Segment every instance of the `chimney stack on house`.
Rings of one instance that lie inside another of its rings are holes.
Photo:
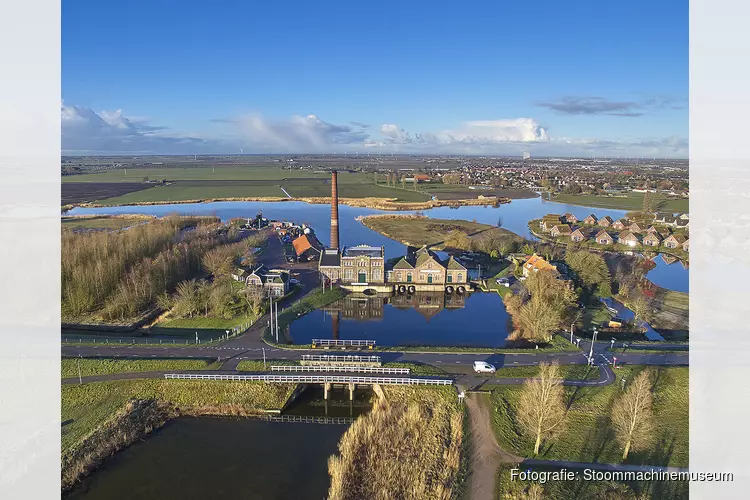
[[[331,225],[330,248],[339,249],[339,229],[338,206],[337,177],[337,171],[333,170],[332,174],[331,185],[332,183],[331,196]]]

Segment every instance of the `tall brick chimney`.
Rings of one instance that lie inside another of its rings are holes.
[[[338,206],[337,177],[337,171],[332,171],[331,185],[332,183],[331,194],[331,225],[330,244],[330,248],[339,249],[339,229]]]

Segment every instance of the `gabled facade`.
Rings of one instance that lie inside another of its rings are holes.
[[[637,222],[634,222],[628,226],[628,230],[632,231],[630,232],[638,233],[642,232],[643,229],[642,228]]]
[[[603,217],[604,218],[599,219],[598,224],[599,225],[603,227],[610,227],[613,223],[614,222],[611,217],[607,216]]]
[[[445,261],[441,261],[430,249],[423,247],[402,257],[394,264],[391,274],[391,281],[396,284],[451,285],[463,285],[468,283],[468,270],[451,256]]]
[[[635,234],[628,230],[625,230],[620,233],[617,240],[619,244],[625,245],[633,247],[637,246],[639,242],[638,238]]]
[[[571,227],[567,224],[560,224],[553,226],[549,234],[553,237],[565,236],[569,236],[572,232]]]
[[[557,272],[557,267],[551,264],[544,259],[540,256],[534,254],[528,257],[527,261],[523,265],[523,276],[527,277],[532,273],[537,272],[541,270],[548,270],[552,271]]]
[[[644,235],[642,242],[644,246],[657,247],[661,244],[661,238],[657,232],[649,232],[645,237]]]
[[[590,214],[583,220],[583,224],[590,225],[596,225],[598,221],[598,219],[594,214]]]
[[[289,276],[287,272],[282,270],[268,270],[265,266],[261,265],[251,271],[246,277],[245,282],[247,286],[262,287],[266,293],[272,296],[280,297],[289,292]]]
[[[578,222],[578,218],[572,213],[566,213],[564,216],[565,222],[569,224],[574,224]]]
[[[683,242],[682,247],[683,251],[688,252],[689,252],[689,239],[687,239]]]
[[[580,228],[576,228],[570,235],[571,241],[575,242],[579,242],[583,241],[587,238],[586,237],[583,233]]]
[[[383,284],[385,281],[385,271],[384,248],[365,245],[359,245],[353,247],[345,248],[341,256],[342,281],[349,283],[355,283],[366,284],[364,283]]]
[[[549,232],[556,225],[563,224],[562,217],[556,214],[546,214],[542,219],[540,223],[540,229],[544,232]]]
[[[624,219],[620,219],[612,223],[612,229],[618,231],[622,231],[626,229],[628,225],[628,222]]]
[[[596,243],[603,245],[610,245],[614,243],[614,240],[610,234],[606,230],[601,230],[596,234],[595,239]]]
[[[684,235],[680,234],[672,234],[663,241],[663,245],[667,248],[672,249],[681,248],[683,244],[688,240]]]

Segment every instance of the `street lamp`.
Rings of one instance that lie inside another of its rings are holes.
[[[82,380],[80,364],[80,360],[82,359],[82,355],[80,353],[79,355],[79,359],[77,360],[77,364],[79,379],[79,385],[82,385]]]
[[[615,347],[614,346],[615,340],[613,337],[611,340],[611,348]]]
[[[589,364],[593,366],[593,350],[597,335],[598,332],[596,327],[594,327],[593,334],[593,336],[590,347],[589,360]]]

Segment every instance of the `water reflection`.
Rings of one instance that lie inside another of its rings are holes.
[[[412,294],[379,294],[372,296],[361,294],[351,294],[323,308],[310,313],[291,324],[289,334],[293,342],[300,344],[309,343],[315,338],[375,340],[378,345],[392,346],[401,345],[443,345],[500,347],[506,344],[508,315],[498,294],[477,292],[470,295],[419,292]]]

